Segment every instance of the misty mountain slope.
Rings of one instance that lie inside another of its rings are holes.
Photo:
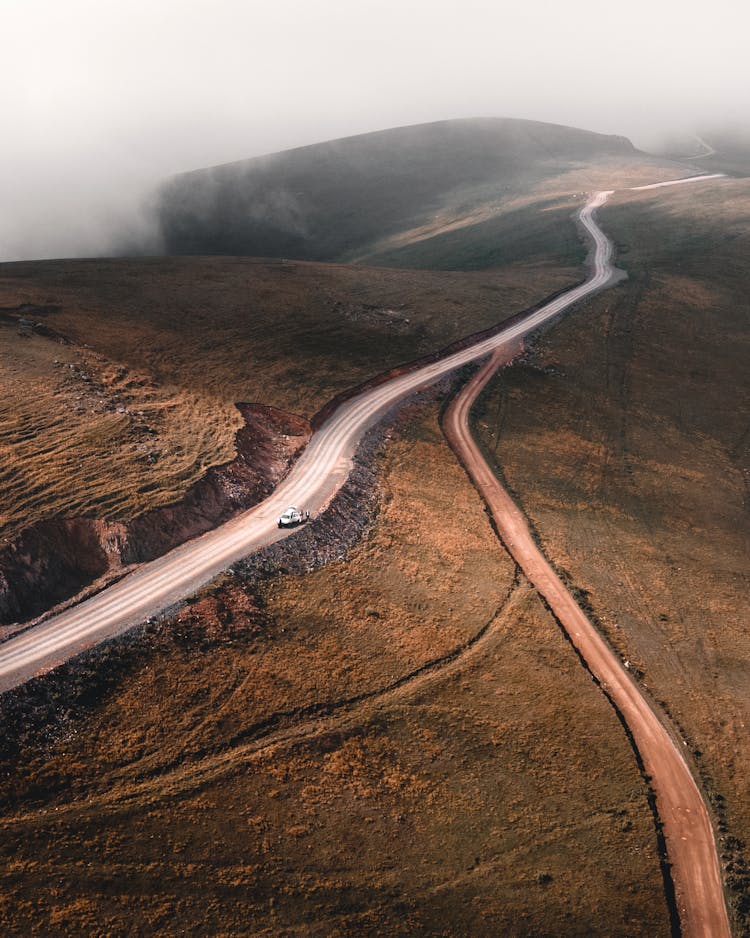
[[[466,224],[454,223],[424,237],[410,232],[376,246],[372,253],[366,255],[360,259],[369,265],[399,268],[446,270],[479,270],[497,268],[518,262],[533,262],[553,256],[557,263],[575,265],[583,263],[587,249],[577,230],[570,198],[565,196],[552,199],[541,199],[529,205],[518,206],[512,205],[505,210],[495,209],[488,217]]]
[[[158,214],[167,253],[283,256],[312,260],[346,260],[375,249],[383,239],[427,224],[438,214],[455,209],[465,212],[489,199],[508,200],[591,159],[647,159],[625,138],[530,121],[503,119],[475,119],[448,121],[371,133],[180,175],[165,183],[158,194]]]
[[[745,178],[750,176],[750,130],[739,128],[705,129],[700,136],[679,137],[668,142],[659,152],[669,158],[689,160],[689,164],[701,172],[722,172],[735,177]],[[706,145],[714,152],[706,152]]]
[[[715,149],[715,153],[695,161],[702,168],[716,172],[720,171],[739,177],[750,177],[750,131],[746,130],[713,131],[709,135],[709,145]]]

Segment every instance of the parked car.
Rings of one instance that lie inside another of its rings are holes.
[[[295,506],[290,506],[278,519],[278,527],[281,528],[294,527],[306,520],[302,513]]]

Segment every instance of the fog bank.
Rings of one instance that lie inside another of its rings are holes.
[[[665,138],[728,123],[744,124],[750,73],[745,45],[750,13],[733,0],[720,0],[699,12],[676,0],[609,6],[593,0],[557,4],[532,0],[518,8],[483,0],[397,2],[393,0],[290,0],[283,4],[237,0],[162,0],[158,3],[29,0],[3,6],[4,53],[0,61],[0,84],[5,127],[0,178],[0,259],[107,254],[137,244],[159,249],[149,232],[148,192],[172,173],[377,129],[456,117],[495,116],[530,118],[630,136],[636,145],[653,146]]]

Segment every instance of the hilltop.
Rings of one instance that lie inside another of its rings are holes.
[[[657,162],[638,152],[627,139],[556,125],[515,119],[462,119],[384,130],[186,173],[167,180],[158,193],[158,216],[167,254],[272,256],[319,261],[348,261],[372,254],[395,236],[410,243],[462,220],[461,227],[487,221],[485,216],[503,213],[541,184],[593,162],[615,161],[637,167]],[[466,257],[430,258],[367,257],[368,261],[394,266],[439,267],[496,266],[491,257],[485,264],[481,249]],[[515,219],[512,226],[517,232],[521,219]]]

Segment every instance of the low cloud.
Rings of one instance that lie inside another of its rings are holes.
[[[0,65],[0,91],[4,124],[0,180],[0,259],[113,253],[135,244],[158,250],[157,232],[150,221],[148,198],[158,183],[174,173],[371,130],[456,117],[501,116],[543,120],[629,136],[640,146],[651,146],[668,137],[731,123],[747,126],[746,97],[750,74],[746,48],[750,11],[733,0],[717,0],[698,17],[677,0],[633,0],[624,7],[603,6],[599,0],[573,0],[562,5],[536,0],[515,6],[482,0],[360,0],[292,0],[280,5],[238,0],[131,0],[124,2],[25,0],[3,10],[4,47]]]

